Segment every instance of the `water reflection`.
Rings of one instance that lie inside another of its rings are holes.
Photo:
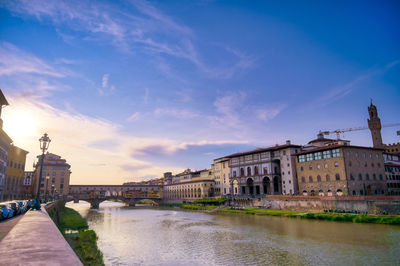
[[[95,230],[99,237],[99,246],[103,253],[106,265],[223,265],[310,264],[344,264],[385,264],[389,265],[400,264],[400,247],[399,243],[400,235],[400,228],[392,226],[314,221],[275,217],[263,217],[244,215],[213,215],[201,213],[172,210],[142,209],[124,208],[123,204],[112,202],[103,202],[97,211],[89,210],[89,204],[83,202],[78,204],[68,203],[68,206],[72,207],[87,217],[90,228]]]

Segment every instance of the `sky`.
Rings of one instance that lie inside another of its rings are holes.
[[[372,98],[383,124],[400,123],[400,2],[396,1],[216,1],[209,0],[177,1],[97,1],[79,0],[57,1],[22,0],[0,0],[0,87],[10,103],[2,112],[3,128],[18,146],[28,151],[26,170],[32,170],[32,164],[40,152],[38,140],[46,131],[52,140],[48,151],[64,157],[71,165],[71,184],[118,184],[160,177],[167,171],[177,173],[187,168],[196,169],[210,168],[213,159],[237,152],[284,143],[288,140],[295,144],[304,145],[320,131],[367,126],[367,108]],[[372,146],[370,131],[346,132],[341,138],[349,139],[355,145]],[[400,142],[400,137],[395,134],[398,127],[382,128],[383,143]]]

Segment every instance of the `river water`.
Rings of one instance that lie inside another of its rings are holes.
[[[170,210],[135,208],[124,207],[122,203],[110,202],[103,202],[98,210],[89,210],[90,204],[81,201],[78,205],[71,202],[66,205],[75,209],[87,218],[89,226],[99,236],[98,245],[103,254],[106,265],[292,265],[400,265],[400,226],[361,224],[322,221],[304,220],[290,218],[243,215],[221,215],[183,211],[177,209]]]

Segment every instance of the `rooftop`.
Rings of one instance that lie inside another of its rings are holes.
[[[283,145],[278,145],[270,147],[264,148],[260,148],[245,152],[230,154],[232,155],[224,156],[225,157],[230,158],[235,157],[252,154],[265,152],[268,151],[273,151],[288,148],[292,147],[293,148],[298,148],[302,147],[299,145],[289,144],[285,144]]]
[[[362,149],[377,150],[384,151],[384,149],[370,147],[358,146],[350,145],[336,144],[334,145],[330,145],[326,146],[318,147],[297,153],[296,155],[300,155],[307,154],[312,152],[328,150],[338,148],[357,148]]]

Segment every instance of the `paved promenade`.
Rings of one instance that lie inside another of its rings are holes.
[[[54,223],[45,211],[29,211],[19,219],[15,221],[16,223],[0,243],[0,255],[1,253],[0,265],[64,265],[73,266],[77,265],[81,266],[82,264],[79,259],[64,238]]]
[[[23,216],[24,215],[20,215],[11,219],[5,220],[0,223],[0,242],[18,222]]]

